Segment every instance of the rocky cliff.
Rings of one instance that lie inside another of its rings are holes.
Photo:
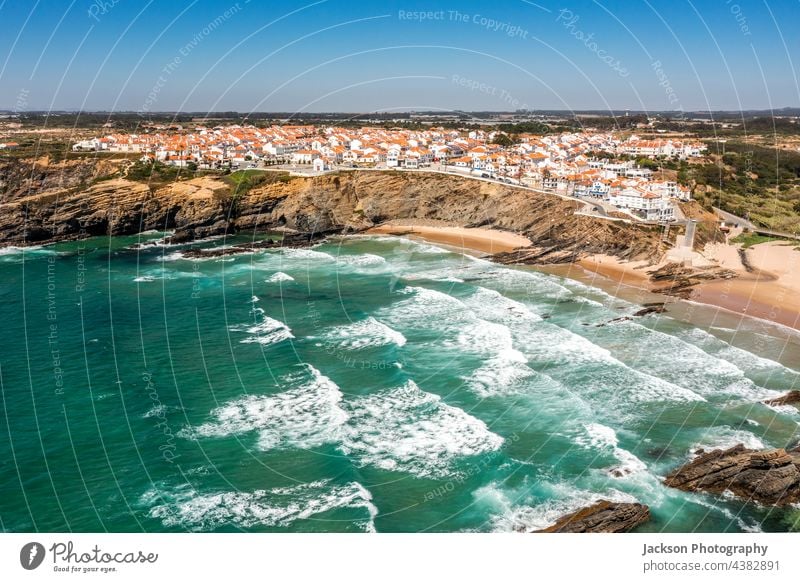
[[[701,491],[718,494],[729,492],[746,501],[752,501],[767,505],[786,505],[800,502],[800,451],[787,451],[783,449],[759,451],[747,449],[741,443],[726,450],[698,451],[698,456],[688,463],[676,469],[665,478],[665,485],[686,491],[695,492]]]
[[[387,172],[345,172],[310,178],[283,178],[239,194],[221,177],[204,177],[170,183],[158,188],[116,176],[116,168],[101,166],[105,162],[89,159],[50,167],[38,165],[31,169],[7,164],[0,168],[0,245],[38,244],[90,235],[135,233],[150,229],[175,229],[180,239],[193,239],[224,232],[273,230],[280,227],[302,232],[357,232],[391,219],[437,219],[465,226],[482,226],[521,232],[534,243],[523,252],[497,257],[504,262],[552,263],[573,260],[585,253],[606,253],[629,259],[656,259],[664,251],[659,229],[574,215],[577,203],[551,195],[539,194],[505,185],[439,174]]]
[[[536,533],[622,533],[631,531],[650,520],[650,512],[648,506],[638,503],[623,503],[601,500],[594,504],[559,518],[554,525],[537,531]]]

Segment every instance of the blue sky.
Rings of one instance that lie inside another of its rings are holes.
[[[669,110],[777,108],[800,105],[800,30],[797,25],[800,0],[723,0],[549,1],[499,0],[495,2],[385,2],[217,0],[0,0],[0,108],[20,110],[61,109],[149,111],[378,111],[406,110],[621,109]]]

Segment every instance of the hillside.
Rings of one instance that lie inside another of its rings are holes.
[[[346,172],[310,178],[290,178],[285,176],[241,189],[223,177],[208,176],[173,182],[153,190],[144,183],[114,176],[117,168],[99,168],[94,161],[85,160],[35,168],[32,173],[17,166],[0,170],[3,201],[0,205],[0,244],[15,245],[52,242],[89,235],[129,234],[151,229],[175,229],[179,238],[190,239],[234,231],[254,232],[285,228],[301,232],[357,232],[391,219],[418,218],[444,220],[466,226],[483,226],[520,232],[529,238],[540,251],[538,262],[563,262],[585,253],[606,253],[625,258],[654,259],[663,252],[660,229],[573,215],[577,204],[554,196],[533,193],[505,185],[437,174],[386,172]]]

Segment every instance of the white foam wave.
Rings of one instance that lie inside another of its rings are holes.
[[[157,256],[156,260],[164,262],[169,262],[181,260],[185,259],[183,252],[179,251],[174,251],[170,253],[163,253]]]
[[[267,278],[264,282],[270,283],[274,283],[289,282],[294,281],[294,278],[287,274],[279,271]]]
[[[631,368],[613,357],[610,351],[572,332],[546,322],[533,326],[524,326],[514,332],[515,345],[528,357],[529,365],[535,363],[546,366],[546,372],[563,384],[572,386],[575,391],[588,399],[600,401],[606,406],[616,403],[620,406],[629,406],[631,402],[667,401],[686,402],[706,400],[700,394],[650,374]]]
[[[377,255],[366,253],[365,254],[355,255],[340,255],[336,257],[337,263],[348,266],[360,267],[382,265],[386,263],[386,259]]]
[[[477,319],[473,322],[463,324],[457,334],[455,340],[445,340],[442,344],[446,347],[453,347],[460,350],[466,350],[476,353],[490,356],[497,355],[507,360],[525,363],[526,359],[523,354],[514,348],[510,329],[505,325]]]
[[[482,286],[488,286],[502,292],[511,292],[522,293],[532,298],[540,300],[542,299],[555,300],[574,296],[573,292],[565,286],[568,280],[537,272],[520,268],[505,268],[490,264],[477,271],[474,276],[480,280]]]
[[[465,379],[466,386],[478,396],[482,398],[512,394],[521,390],[521,382],[535,375],[534,371],[525,364],[524,356],[520,359],[513,357],[509,358],[502,355],[487,360],[484,364]],[[523,356],[519,352],[511,352]]]
[[[538,503],[532,499],[529,504],[515,496],[510,496],[496,482],[477,489],[473,495],[477,503],[486,507],[494,516],[489,520],[492,530],[498,532],[532,532],[551,526],[564,516],[604,499],[616,502],[636,502],[634,496],[612,489],[599,493],[577,489],[572,487],[553,487],[551,492],[554,498]]]
[[[303,384],[275,395],[253,395],[225,404],[211,412],[212,420],[202,425],[182,430],[180,435],[189,438],[225,437],[253,432],[258,432],[258,447],[263,450],[291,447],[308,449],[339,440],[341,428],[347,419],[347,415],[340,405],[342,395],[337,385],[309,365],[302,374],[284,377],[281,381],[281,385]]]
[[[451,251],[441,247],[434,245],[423,243],[417,243],[414,251],[425,254],[449,254]]]
[[[506,297],[496,290],[478,287],[472,295],[463,300],[463,303],[481,318],[502,323],[533,323],[541,321],[541,317],[531,311],[529,307],[522,303]]]
[[[170,407],[163,404],[155,405],[142,415],[142,418],[163,418],[166,414],[172,410],[177,410],[173,407]]]
[[[702,496],[698,496],[694,495],[689,501],[707,508],[713,511],[718,511],[732,522],[737,524],[742,531],[752,533],[759,533],[763,531],[758,523],[749,523],[738,514],[735,514],[729,509],[716,503],[712,503],[704,500]]]
[[[293,261],[313,261],[332,262],[336,261],[336,258],[327,253],[306,248],[282,248],[280,251],[284,259],[290,259]]]
[[[767,406],[776,412],[787,415],[792,416],[796,416],[800,414],[800,410],[796,406],[791,404],[777,405],[771,404]]]
[[[337,327],[324,334],[322,338],[328,342],[335,342],[340,349],[361,349],[371,347],[375,347],[393,344],[397,346],[403,346],[407,341],[403,334],[394,330],[373,317],[369,317],[364,320]]]
[[[758,355],[743,349],[736,347],[731,344],[700,328],[692,328],[682,331],[677,335],[686,341],[697,345],[702,349],[738,367],[747,373],[752,372],[767,372],[784,374],[793,381],[800,373],[776,361]],[[734,333],[736,330],[726,330]]]
[[[761,388],[745,376],[743,370],[735,364],[707,352],[685,339],[654,330],[631,321],[626,321],[613,328],[613,340],[618,349],[619,356],[629,362],[632,367],[651,374],[695,392],[709,397],[724,394],[742,397],[748,399],[762,399],[771,395],[772,391]],[[681,366],[674,366],[679,359]]]
[[[247,492],[241,491],[232,491],[202,494],[186,487],[171,492],[151,491],[142,496],[141,503],[151,505],[149,517],[161,520],[166,527],[180,527],[192,530],[211,530],[225,526],[248,528],[259,526],[286,527],[298,521],[306,520],[336,509],[363,509],[367,512],[364,518],[355,520],[356,524],[366,531],[375,531],[374,519],[378,512],[372,501],[372,494],[358,482],[351,482],[341,485],[332,484],[328,479],[300,485]],[[153,505],[158,500],[167,502]]]
[[[24,247],[10,246],[0,248],[0,256],[10,256],[26,254],[39,255],[55,255],[58,253],[52,249],[41,246],[28,246]]]
[[[584,424],[585,435],[580,435],[575,439],[576,443],[586,448],[609,452],[621,463],[613,468],[608,473],[615,477],[624,477],[628,475],[644,472],[648,469],[644,463],[632,453],[619,447],[618,437],[613,428],[597,423]]]
[[[394,328],[438,329],[451,328],[458,325],[464,320],[474,320],[474,317],[458,299],[441,292],[421,287],[403,287],[398,293],[410,296],[390,306],[380,309],[376,315],[379,319]]]
[[[285,340],[294,338],[290,328],[284,323],[266,316],[263,309],[259,308],[253,308],[255,322],[251,324],[241,324],[230,326],[229,330],[233,332],[249,334],[239,343],[257,343],[263,345],[271,345]],[[255,301],[258,301],[258,297],[254,296]]]
[[[736,429],[729,426],[718,426],[703,430],[699,439],[692,449],[693,452],[701,448],[707,451],[715,449],[726,449],[741,443],[747,448],[757,450],[766,448],[766,445],[755,435],[749,431]]]
[[[19,247],[11,246],[0,248],[0,260],[4,263],[11,263],[18,264],[27,261],[45,257],[57,256],[61,254],[51,248],[40,246],[35,246]]]
[[[346,454],[353,455],[361,465],[371,465],[388,470],[408,472],[420,477],[443,477],[454,473],[453,462],[460,457],[477,455],[499,449],[504,439],[491,432],[483,422],[460,409],[446,404],[436,395],[422,391],[413,381],[408,381],[404,386],[355,399],[348,408],[350,416],[341,448]]]

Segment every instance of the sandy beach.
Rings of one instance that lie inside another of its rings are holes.
[[[736,278],[708,282],[697,285],[692,292],[690,301],[720,308],[740,315],[769,321],[800,330],[800,252],[795,246],[782,242],[771,242],[754,246],[746,250],[747,268],[742,262],[738,246],[727,244],[710,244],[694,262],[694,266],[719,266],[738,273]],[[662,266],[664,262],[654,266],[643,261],[633,262],[624,262],[613,256],[597,255],[580,260],[578,264],[601,286],[608,290],[609,286],[629,286],[645,291],[658,293],[658,287],[648,278],[648,273]]]
[[[469,228],[454,226],[436,221],[424,221],[411,220],[407,221],[392,221],[369,230],[367,234],[387,234],[416,236],[430,242],[440,243],[452,247],[492,254],[502,252],[509,252],[517,248],[530,246],[531,242],[523,236],[514,233],[484,228]]]
[[[726,245],[714,245],[707,250],[719,259],[720,264],[739,273],[738,278],[722,281],[715,281],[698,286],[691,297],[693,301],[717,306],[741,314],[782,324],[800,330],[800,252],[795,246],[780,242],[771,242],[754,246],[745,251],[751,270],[745,269],[735,248],[712,248]]]
[[[795,246],[782,242],[769,242],[746,249],[747,267],[741,261],[738,245],[722,244],[709,244],[701,254],[696,255],[693,262],[694,266],[718,266],[737,272],[737,278],[702,283],[694,288],[689,301],[720,308],[737,315],[766,320],[800,330],[800,251]],[[628,299],[648,302],[658,298],[658,286],[649,279],[649,273],[664,264],[653,265],[645,261],[626,262],[610,255],[593,255],[580,260],[576,264],[547,267],[541,270],[584,281],[613,293],[623,293]],[[488,254],[511,251],[517,248],[532,245],[527,238],[514,233],[483,228],[465,228],[437,221],[410,220],[392,222],[370,229],[369,234],[389,234],[415,236],[430,242]]]

